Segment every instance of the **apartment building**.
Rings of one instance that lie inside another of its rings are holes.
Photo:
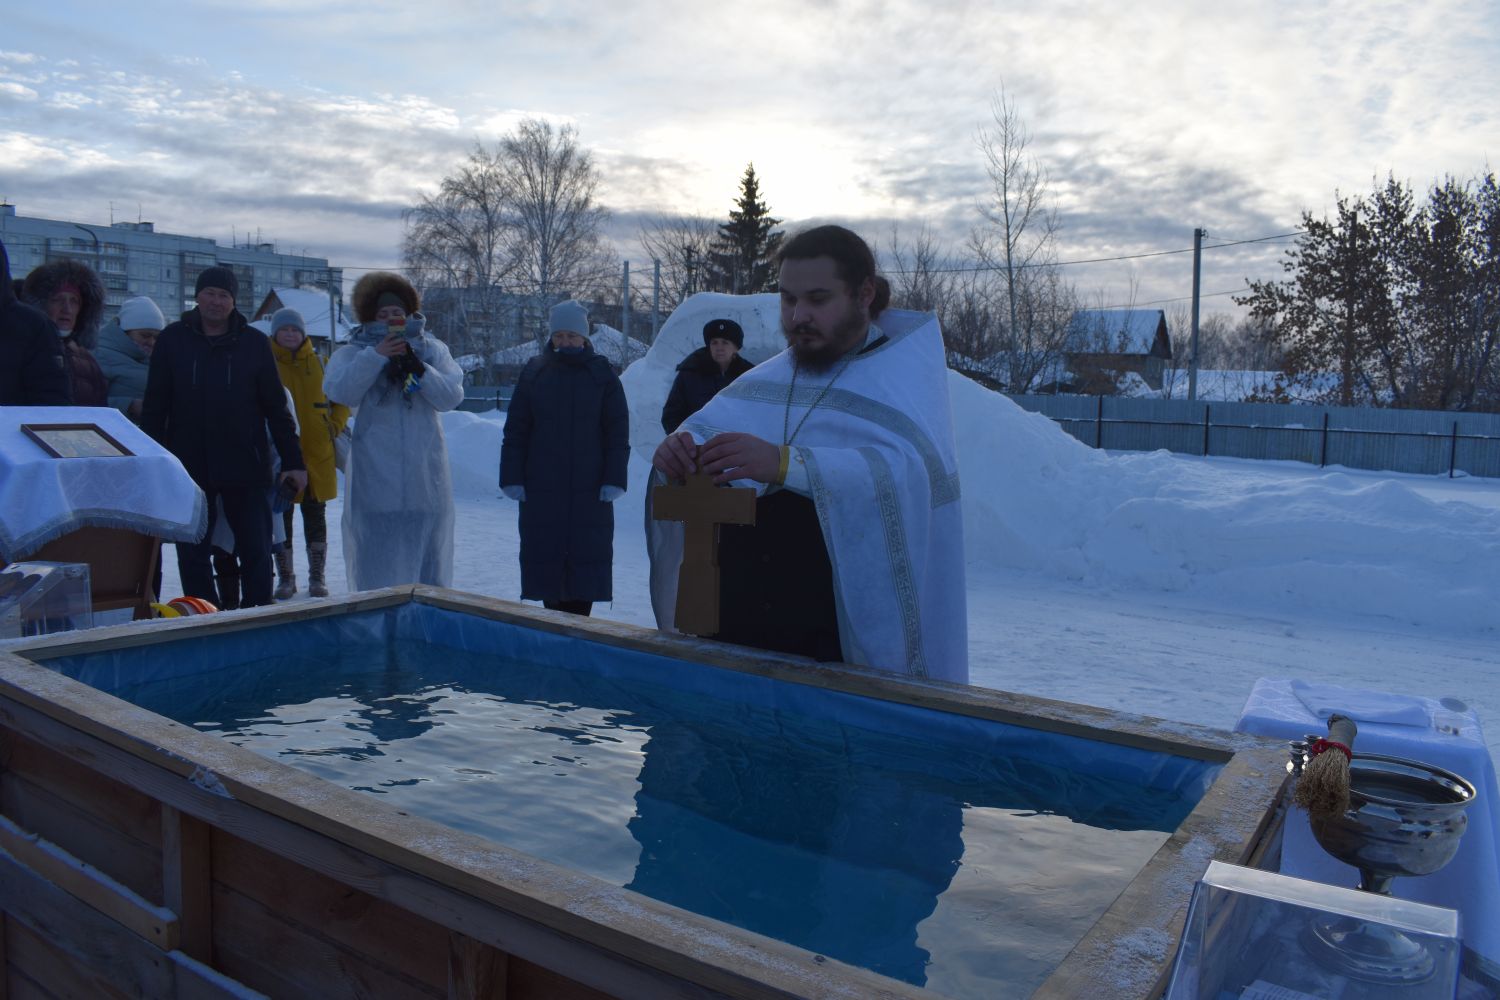
[[[0,240],[6,245],[13,277],[21,278],[41,263],[67,257],[86,263],[98,273],[106,289],[105,321],[113,317],[124,299],[145,295],[155,300],[170,321],[194,306],[194,289],[199,273],[216,263],[233,269],[239,281],[237,306],[248,318],[275,288],[333,288],[335,297],[342,299],[342,269],[331,267],[325,258],[277,252],[273,243],[259,243],[225,246],[210,238],[157,232],[152,222],[119,222],[103,225],[21,216],[14,205],[0,202]]]

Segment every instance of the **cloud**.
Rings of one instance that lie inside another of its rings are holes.
[[[765,0],[751,7],[656,0],[607,7],[585,0],[434,0],[419,6],[381,0],[307,8],[295,0],[269,0],[253,9],[217,7],[212,18],[172,17],[139,41],[103,14],[83,19],[69,0],[9,16],[0,66],[0,104],[8,118],[0,155],[9,195],[85,221],[110,200],[157,202],[151,213],[189,231],[223,232],[257,212],[254,224],[301,245],[365,247],[356,256],[392,264],[400,238],[399,209],[432,188],[478,141],[491,142],[527,114],[577,126],[601,173],[600,197],[616,212],[611,234],[628,255],[637,216],[677,211],[723,217],[745,164],[754,161],[773,212],[791,224],[836,217],[867,231],[926,225],[958,253],[987,187],[974,132],[988,121],[990,97],[1003,85],[1029,128],[1061,221],[1060,259],[1131,256],[1190,245],[1195,226],[1214,234],[1209,244],[1286,232],[1307,208],[1320,214],[1336,190],[1359,192],[1388,171],[1421,186],[1445,171],[1467,176],[1498,154],[1500,10],[1491,0],[1432,0],[1419,6],[1281,1],[1207,9],[1193,0],[1166,0],[1128,8],[1099,0],[1065,0],[1045,6],[958,0]],[[1192,282],[1185,256],[1173,255],[1068,267],[1078,284],[1112,292],[1135,284],[1141,298],[1186,296]],[[1204,290],[1278,274],[1279,244],[1247,244],[1204,251]]]

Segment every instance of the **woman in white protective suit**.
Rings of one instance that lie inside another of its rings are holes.
[[[328,399],[354,409],[352,440],[346,471],[346,499],[342,522],[344,557],[351,591],[422,582],[443,587],[452,585],[454,508],[450,470],[440,414],[457,407],[463,398],[462,373],[445,344],[424,332],[418,292],[399,274],[377,271],[365,274],[354,287],[352,302],[359,325],[352,333],[351,342],[335,352],[328,364],[324,386]]]

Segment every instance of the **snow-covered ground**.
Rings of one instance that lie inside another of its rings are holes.
[[[1500,482],[1317,468],[1296,463],[1095,452],[1063,433],[1054,423],[955,375],[952,382],[965,509],[972,684],[1230,728],[1258,676],[1294,676],[1423,696],[1456,696],[1478,709],[1492,754],[1500,748]],[[500,497],[496,485],[503,414],[450,413],[444,418],[457,499],[456,588],[511,600],[519,594],[515,504]],[[596,606],[596,616],[651,627],[642,509],[648,447],[671,370],[664,364],[626,373],[636,440],[628,494],[618,502],[613,604]],[[340,532],[341,501],[330,504],[330,585],[336,595],[345,590]],[[175,560],[167,549],[164,594],[177,595]],[[299,518],[297,564],[306,588]]]

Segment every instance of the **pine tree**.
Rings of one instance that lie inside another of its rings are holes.
[[[741,294],[775,290],[776,282],[772,261],[782,241],[783,233],[774,229],[782,220],[769,216],[769,206],[762,200],[754,167],[749,164],[742,178],[740,193],[727,223],[719,224],[719,236],[711,259],[708,286],[711,290]]]
[[[1337,197],[1335,218],[1317,219],[1304,212],[1302,234],[1283,262],[1284,281],[1249,282],[1251,294],[1235,300],[1250,307],[1252,319],[1269,325],[1283,356],[1282,386],[1291,397],[1344,406],[1376,406],[1500,411],[1500,186],[1490,173],[1466,182],[1449,177],[1433,186],[1421,204],[1409,184],[1390,178],[1367,197]]]

